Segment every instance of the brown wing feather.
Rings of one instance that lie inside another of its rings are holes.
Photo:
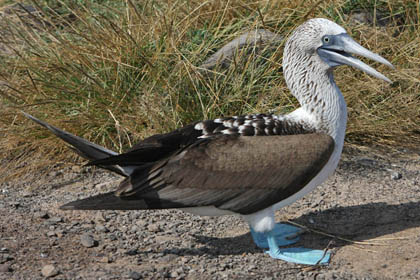
[[[213,205],[221,209],[247,214],[261,210],[290,196],[300,190],[319,172],[330,157],[334,147],[334,140],[326,134],[306,134],[304,135],[272,136],[268,137],[248,137],[226,136],[218,137],[197,143],[182,150],[178,154],[158,163],[147,170],[143,170],[133,174],[122,183],[117,193],[121,199],[149,199],[156,202],[148,204],[150,208],[185,207]]]

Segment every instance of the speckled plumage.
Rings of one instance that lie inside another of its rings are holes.
[[[220,134],[244,136],[268,136],[302,134],[315,133],[314,129],[307,127],[303,124],[274,114],[252,114],[248,115],[236,116],[203,121],[198,123],[194,126],[195,129],[201,131],[202,135],[198,138],[206,138],[213,137]]]

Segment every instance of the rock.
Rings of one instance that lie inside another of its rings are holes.
[[[57,236],[56,232],[54,231],[51,231],[47,232],[47,234],[48,237],[53,237]]]
[[[34,217],[37,218],[42,219],[46,219],[50,218],[49,214],[45,211],[40,211],[36,213],[35,212]]]
[[[51,217],[51,218],[47,220],[48,224],[55,225],[55,224],[63,222],[63,219],[60,217]]]
[[[160,258],[159,260],[163,263],[168,263],[178,258],[178,256],[174,254],[169,254],[167,255],[166,255]]]
[[[10,254],[0,254],[0,264],[4,263],[8,261],[10,261],[14,259]]]
[[[47,277],[52,277],[58,275],[59,271],[57,269],[54,265],[47,265],[43,267],[41,272],[43,276],[49,278]]]
[[[398,180],[402,178],[402,174],[396,171],[394,172],[392,172],[391,177],[391,179],[396,180]]]
[[[109,219],[105,216],[103,212],[99,211],[98,211],[95,216],[95,220],[98,222],[107,222]]]
[[[130,279],[137,280],[142,279],[142,277],[138,272],[132,271],[131,273],[130,271],[129,277]]]
[[[127,251],[126,250],[125,254],[131,256],[137,255],[139,253],[137,249],[131,249]]]
[[[20,203],[16,201],[12,201],[11,203],[10,201],[10,206],[11,206],[16,209],[17,209],[22,206],[21,205]]]
[[[155,241],[157,244],[161,244],[172,241],[173,239],[174,241],[174,238],[170,236],[157,236],[155,237]]]
[[[89,248],[93,247],[97,244],[96,243],[92,236],[86,233],[81,235],[80,239],[82,246]]]
[[[159,225],[157,224],[151,224],[146,228],[150,231],[153,232],[157,233],[155,232],[160,232],[161,230]]]
[[[71,170],[75,173],[80,173],[81,169],[81,167],[76,165],[72,166]]]
[[[100,191],[103,191],[107,190],[109,183],[107,182],[101,182],[103,183],[96,184],[95,187],[97,189]]]
[[[5,264],[0,264],[0,273],[2,273],[11,272],[12,270],[10,266],[11,265]]]
[[[99,262],[104,263],[111,263],[111,261],[109,257],[107,257],[105,256],[101,258],[100,257]]]
[[[95,229],[97,232],[101,232],[106,233],[110,231],[104,226],[102,225],[97,225],[95,228]]]

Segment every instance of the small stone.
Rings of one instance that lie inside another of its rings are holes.
[[[102,225],[97,225],[95,228],[95,229],[97,232],[101,232],[106,233],[110,231],[104,226]]]
[[[90,248],[95,246],[96,244],[96,243],[92,236],[88,234],[84,233],[86,234],[82,234],[80,238],[81,244],[85,247]]]
[[[61,238],[66,232],[62,230],[58,230],[56,231],[55,232],[56,236],[59,238]]]
[[[58,275],[59,272],[58,271],[55,266],[51,265],[47,265],[43,267],[41,272],[44,277],[52,277]]]
[[[138,272],[132,271],[131,273],[130,271],[129,278],[133,280],[137,280],[142,279],[142,277]]]
[[[57,235],[55,231],[49,231],[48,233],[47,231],[47,236],[50,237],[56,237]]]
[[[2,254],[4,253],[0,254],[0,263],[4,263],[8,261],[10,261],[14,259],[10,254]]]
[[[52,177],[56,177],[62,175],[63,174],[62,171],[53,171],[49,173],[48,176]]]
[[[71,168],[74,173],[79,173],[81,171],[81,167],[76,165],[75,166],[71,166],[73,167]]]
[[[19,202],[18,202],[14,201],[9,204],[16,209],[17,209],[22,206],[21,205]]]
[[[402,174],[398,172],[393,172],[391,175],[391,179],[396,180],[398,180],[402,178]]]
[[[127,251],[126,250],[125,254],[131,256],[137,255],[138,254],[138,250],[136,249],[131,249]]]
[[[51,224],[55,224],[63,222],[63,219],[60,217],[50,217],[52,218],[48,219],[48,223]]]
[[[167,255],[166,255],[160,258],[160,261],[162,261],[162,263],[169,263],[174,260],[178,258],[178,256],[174,254],[169,254]]]
[[[118,240],[118,237],[114,234],[109,235],[108,237],[110,241],[114,241]]]
[[[147,229],[152,232],[160,232],[161,230],[159,225],[157,224],[152,224],[148,226]]]
[[[97,185],[96,183],[95,188],[101,191],[105,191],[107,188],[109,184],[108,182],[103,182],[98,184]]]
[[[98,211],[95,217],[95,220],[98,222],[107,222],[109,219],[105,216],[103,212],[99,211],[99,213]]]
[[[315,222],[313,218],[309,218],[308,221],[310,224],[314,224]]]
[[[110,257],[103,256],[105,257],[100,258],[99,261],[99,262],[104,263],[110,263],[111,262],[109,258]]]
[[[0,273],[2,273],[11,272],[12,270],[10,266],[11,265],[5,264],[0,264]]]
[[[45,211],[40,211],[38,212],[34,215],[36,219],[37,218],[42,219],[46,219],[50,218],[49,214]]]
[[[155,241],[157,244],[161,244],[172,241],[173,239],[174,241],[174,238],[170,236],[157,236],[155,237]]]

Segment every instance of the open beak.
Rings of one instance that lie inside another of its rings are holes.
[[[379,55],[368,50],[360,45],[355,41],[346,33],[341,34],[332,36],[329,36],[330,40],[329,44],[325,44],[317,49],[319,55],[326,63],[332,67],[343,65],[347,65],[352,66],[362,71],[375,77],[391,83],[392,81],[385,76],[374,69],[368,65],[357,59],[351,56],[350,54],[354,54],[368,58],[386,65],[392,68],[395,68],[390,62]]]

